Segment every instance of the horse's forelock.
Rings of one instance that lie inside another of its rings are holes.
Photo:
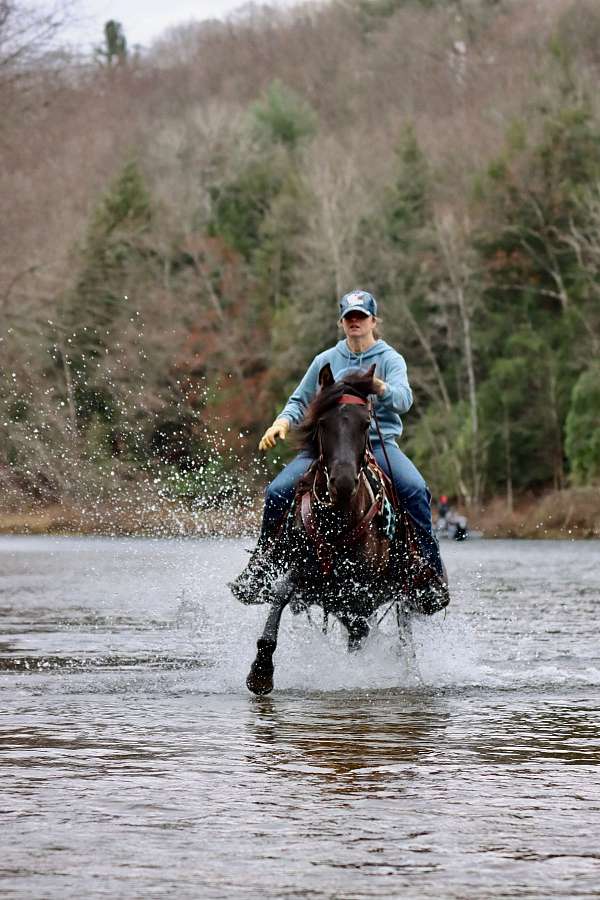
[[[355,373],[349,373],[344,376],[343,380],[340,384],[349,386],[366,399],[369,394],[375,393],[373,378],[369,371],[359,371]]]
[[[338,404],[343,394],[349,392],[357,394],[366,400],[368,396],[374,392],[373,376],[367,371],[357,371],[359,372],[346,374],[342,381],[337,381],[328,387],[322,388],[308,407],[303,420],[297,430],[298,442],[301,449],[312,451],[316,456],[317,427],[320,419],[328,412]]]

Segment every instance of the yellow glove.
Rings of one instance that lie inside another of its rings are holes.
[[[260,441],[258,446],[260,451],[265,451],[274,447],[278,438],[284,441],[290,428],[290,424],[289,420],[283,418],[281,419],[277,419],[266,431]]]

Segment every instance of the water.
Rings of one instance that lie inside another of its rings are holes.
[[[236,605],[224,585],[246,559],[241,541],[172,541],[0,537],[0,600],[5,626],[0,645],[1,787],[0,890],[4,898],[107,897],[465,898],[600,897],[600,651],[598,645],[599,543],[482,541],[443,547],[455,593],[449,614],[418,623],[415,630],[421,683],[398,660],[391,615],[361,653],[347,657],[339,630],[326,638],[303,618],[285,613],[276,664],[276,690],[269,698],[253,698],[243,686],[265,610]]]

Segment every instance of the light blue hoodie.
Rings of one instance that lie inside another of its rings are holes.
[[[319,372],[329,362],[333,374],[336,379],[346,368],[365,369],[376,363],[375,375],[388,384],[382,396],[376,398],[375,409],[384,440],[393,440],[402,434],[402,423],[400,415],[410,410],[413,399],[408,380],[406,364],[402,356],[383,340],[379,340],[371,347],[363,353],[357,354],[350,350],[346,340],[340,340],[335,346],[317,355],[310,365],[306,373],[277,418],[285,418],[297,425],[302,419],[307,407],[317,393]],[[379,439],[373,422],[369,433],[372,441]]]

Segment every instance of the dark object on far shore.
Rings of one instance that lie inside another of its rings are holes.
[[[435,530],[437,538],[448,538],[457,541],[465,541],[469,536],[469,531],[466,517],[457,513],[448,506],[447,498],[440,498],[440,503],[438,506],[438,518],[435,524]],[[444,508],[444,515],[439,511]],[[447,501],[442,504],[442,500]]]

